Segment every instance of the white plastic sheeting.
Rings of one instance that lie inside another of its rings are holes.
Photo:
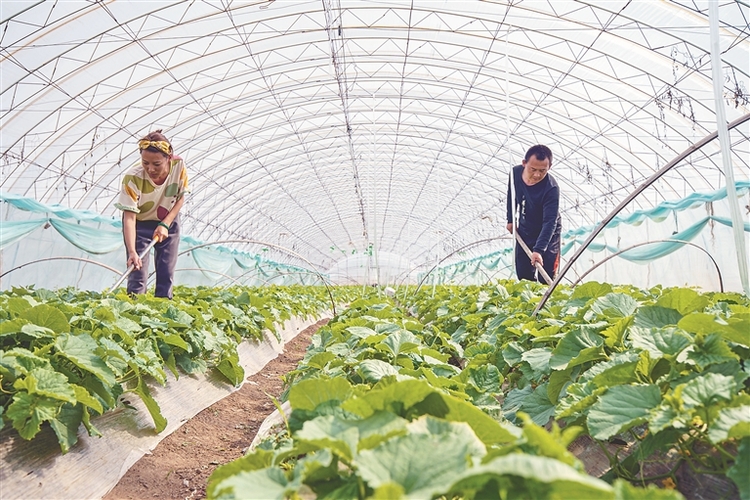
[[[547,143],[556,155],[552,171],[561,185],[563,225],[567,230],[598,222],[636,186],[688,147],[716,130],[717,104],[713,98],[708,1],[659,1],[599,0],[452,1],[266,0],[254,2],[82,1],[2,2],[0,16],[0,190],[111,216],[122,172],[137,161],[136,140],[153,128],[163,128],[187,163],[193,190],[184,210],[184,230],[199,240],[254,239],[290,248],[322,269],[332,269],[349,256],[370,252],[395,255],[425,269],[469,243],[502,235],[507,171],[533,143]],[[723,107],[727,122],[750,113],[750,9],[745,2],[729,1],[718,5]],[[628,209],[647,209],[665,201],[725,187],[717,140],[689,156]],[[750,177],[750,127],[747,123],[730,132],[729,162],[738,181]],[[501,241],[496,248],[479,247],[468,250],[465,259],[500,250],[509,243]],[[268,258],[298,264],[286,254],[273,251]]]

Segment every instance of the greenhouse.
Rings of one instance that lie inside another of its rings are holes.
[[[191,0],[2,0],[0,15],[0,498],[329,498],[419,499],[528,498],[750,498],[750,5],[744,0]],[[256,389],[264,408],[250,426],[246,392]],[[192,430],[211,415],[230,419],[225,430]],[[164,464],[184,451],[186,466]]]

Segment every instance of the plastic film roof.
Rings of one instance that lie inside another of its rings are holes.
[[[708,1],[461,1],[277,0],[252,2],[212,1],[65,1],[0,3],[0,190],[113,216],[123,170],[139,161],[136,141],[152,129],[162,128],[188,166],[192,191],[183,210],[183,232],[204,241],[251,239],[287,248],[321,269],[338,268],[347,257],[380,254],[402,266],[429,265],[463,247],[462,259],[498,250],[510,242],[473,243],[505,234],[505,195],[509,166],[519,163],[529,145],[548,144],[555,156],[552,172],[561,186],[564,229],[595,223],[655,171],[717,128],[710,59]],[[729,123],[750,112],[750,8],[746,2],[724,1],[719,4],[724,106]],[[725,185],[717,140],[693,153],[628,208],[635,210]],[[731,131],[731,159],[737,180],[750,176],[750,127],[747,122]],[[277,260],[300,264],[294,255],[271,249]]]

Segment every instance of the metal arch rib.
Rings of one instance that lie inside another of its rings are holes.
[[[718,131],[715,131],[689,147],[679,155],[656,172],[637,188],[605,217],[589,235],[582,245],[581,245],[552,282],[535,308],[532,314],[535,317],[544,306],[556,287],[570,268],[605,227],[613,220],[615,216],[648,187],[687,157],[718,137]],[[727,125],[727,130],[731,130],[744,123],[750,120],[750,112]]]
[[[342,11],[339,0],[323,0],[323,4],[326,21],[326,31],[331,47],[331,59],[338,87],[346,129],[348,148],[352,166],[355,191],[357,198],[362,225],[362,234],[366,245],[369,241],[368,228],[365,212],[364,199],[353,141],[353,130],[349,110],[349,91],[346,72],[346,56],[343,36]]]

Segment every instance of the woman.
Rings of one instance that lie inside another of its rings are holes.
[[[149,263],[148,254],[142,260],[139,256],[153,240],[158,241],[154,247],[156,275],[155,297],[172,298],[173,277],[178,255],[179,237],[179,212],[183,205],[188,188],[188,178],[183,160],[173,154],[173,148],[161,130],[156,130],[143,137],[138,144],[142,162],[129,170],[123,177],[122,188],[116,207],[123,211],[123,233],[127,254],[127,266],[133,265],[134,269],[128,277],[127,291],[131,294],[141,294],[146,292]]]

